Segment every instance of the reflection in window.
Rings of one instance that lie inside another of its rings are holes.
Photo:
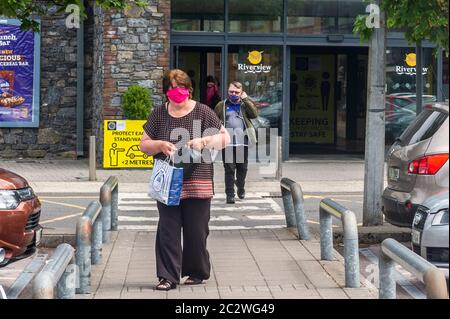
[[[385,108],[386,145],[391,145],[403,132],[416,117],[416,59],[415,48],[402,47],[404,48],[388,48],[386,51],[386,80],[387,90]],[[423,103],[436,101],[436,62],[433,56],[433,49],[425,48],[423,51]]]
[[[351,34],[355,17],[359,14],[364,14],[366,5],[362,0],[317,0],[313,1],[309,0],[288,0],[288,17],[287,28],[289,33],[318,34],[325,34],[334,33]]]
[[[230,22],[230,32],[281,32],[281,23],[283,8],[283,0],[257,1],[229,0]]]
[[[263,123],[267,123],[274,128],[278,128],[281,133],[283,88],[282,87],[282,73],[281,48],[277,46],[230,46],[228,55],[229,65],[229,77],[228,82],[237,80],[243,84],[243,89],[254,102],[258,109],[259,119]]]
[[[197,31],[220,32],[224,31],[224,0],[171,0],[171,17],[172,31]]]

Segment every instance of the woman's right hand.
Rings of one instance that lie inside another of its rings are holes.
[[[164,153],[166,156],[170,156],[174,155],[175,151],[176,151],[176,147],[172,143],[165,141],[160,141],[160,152]]]

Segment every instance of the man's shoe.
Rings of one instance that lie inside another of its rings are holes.
[[[226,203],[229,204],[235,204],[235,200],[233,195],[233,197],[231,196],[227,196]]]
[[[243,187],[242,189],[239,189],[237,190],[237,194],[240,199],[244,199],[245,197],[245,190]]]

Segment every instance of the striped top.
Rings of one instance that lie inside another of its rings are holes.
[[[157,107],[153,110],[143,128],[146,133],[151,139],[169,141],[179,148],[182,137],[174,133],[171,140],[171,134],[173,130],[182,128],[188,131],[190,135],[190,139],[212,135],[218,131],[222,126],[221,122],[213,110],[206,105],[196,102],[194,109],[189,113],[182,117],[172,117],[168,112],[166,106]],[[205,199],[212,198],[214,194],[213,177],[213,163],[195,163],[191,175],[184,179],[182,188],[181,199],[192,198],[200,198]],[[154,156],[155,159],[165,159],[166,157],[162,152]]]

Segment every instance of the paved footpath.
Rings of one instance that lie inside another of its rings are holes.
[[[238,299],[242,298],[261,299],[301,299],[305,298],[320,299],[358,299],[377,298],[377,289],[361,276],[361,288],[344,288],[344,264],[341,256],[335,251],[335,261],[320,261],[320,247],[317,239],[309,241],[298,241],[292,231],[285,229],[271,229],[216,231],[211,232],[208,243],[208,248],[212,265],[211,278],[202,285],[195,286],[179,285],[177,289],[167,292],[155,290],[156,276],[154,248],[156,232],[121,230],[113,233],[111,242],[103,247],[103,264],[92,266],[92,294],[76,295],[81,299],[107,299],[111,298],[134,299]]]

